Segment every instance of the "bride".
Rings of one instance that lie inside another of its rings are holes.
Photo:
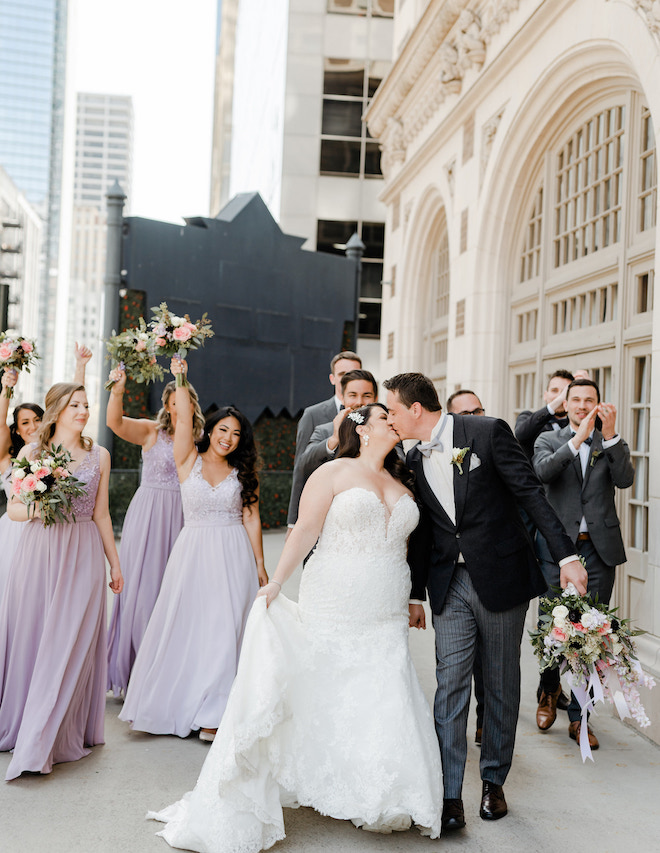
[[[273,578],[257,595],[247,624],[238,671],[222,722],[194,790],[161,812],[147,815],[167,824],[160,833],[171,846],[209,853],[257,853],[285,837],[282,807],[311,806],[321,813],[373,831],[407,830],[414,822],[423,833],[437,839],[440,833],[442,795],[439,751],[432,716],[413,667],[408,648],[408,602],[411,578],[406,561],[406,542],[420,515],[410,492],[411,476],[394,451],[398,436],[388,424],[386,408],[373,403],[349,414],[340,427],[339,458],[322,466],[309,479],[302,496],[298,521],[286,544]],[[279,593],[282,585],[319,539],[303,573],[297,605]]]

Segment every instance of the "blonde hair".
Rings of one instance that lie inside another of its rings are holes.
[[[170,413],[166,408],[171,395],[175,392],[176,386],[175,381],[171,381],[164,387],[161,398],[162,406],[156,417],[156,421],[158,428],[164,430],[170,436],[174,436],[174,428]],[[195,442],[199,441],[203,434],[205,420],[199,402],[198,394],[190,383],[186,386],[193,404],[193,438]]]
[[[57,383],[48,390],[45,399],[45,409],[40,429],[38,433],[38,450],[50,451],[51,445],[51,440],[55,431],[57,421],[60,415],[68,405],[74,393],[80,391],[85,392],[84,385],[73,383]],[[89,451],[93,445],[93,440],[89,437],[81,435],[80,439],[81,447]]]

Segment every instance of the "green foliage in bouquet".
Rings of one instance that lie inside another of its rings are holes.
[[[85,494],[84,485],[69,471],[72,460],[70,453],[61,445],[52,445],[50,451],[42,451],[36,459],[32,460],[25,457],[14,460],[12,475],[12,495],[28,507],[28,514],[34,513],[38,503],[43,526],[47,527],[57,522],[75,522],[75,517],[72,511],[72,500]]]
[[[127,377],[139,384],[146,384],[163,379],[164,373],[162,366],[157,364],[155,338],[152,332],[148,328],[143,318],[139,317],[137,328],[130,328],[112,336],[105,344],[108,351],[106,358],[110,359],[113,368],[119,366],[126,371]],[[105,385],[106,390],[110,390],[115,381],[109,380]]]

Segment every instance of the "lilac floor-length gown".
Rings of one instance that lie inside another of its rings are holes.
[[[74,523],[57,523],[45,528],[38,518],[24,523],[25,529],[15,553],[0,614],[0,751],[13,749],[13,756],[5,778],[10,781],[26,771],[49,773],[55,763],[77,760],[90,752],[87,747],[104,742],[104,719],[106,672],[105,628],[106,620],[106,574],[104,553],[100,533],[92,519],[100,476],[99,447],[95,445],[75,470],[75,476],[86,485],[86,494],[73,500]]]
[[[173,734],[183,737],[200,728],[218,728],[236,672],[243,632],[249,611],[258,589],[256,562],[242,518],[241,486],[235,469],[214,488],[202,477],[202,459],[198,456],[190,474],[181,485],[185,523],[170,556],[159,596],[135,662],[120,719],[131,722],[133,729],[158,734]]]
[[[19,541],[25,528],[25,523],[14,521],[5,512],[0,519],[0,602],[2,601],[13,557]],[[12,468],[10,464],[7,469],[0,475],[0,479],[8,500],[11,496],[11,482]]]
[[[183,516],[180,488],[173,456],[173,440],[165,430],[159,429],[155,445],[143,454],[143,466],[141,483],[130,504],[125,518],[120,549],[120,560],[125,584],[122,593],[115,598],[108,635],[108,687],[117,696],[126,690],[133,665],[160,590],[163,576],[171,550],[183,525]]]

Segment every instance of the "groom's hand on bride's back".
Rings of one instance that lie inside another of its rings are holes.
[[[425,613],[423,605],[414,603],[409,603],[409,628],[425,629],[426,627]]]

